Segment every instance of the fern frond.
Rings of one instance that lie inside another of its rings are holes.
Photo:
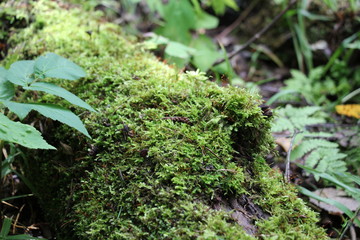
[[[321,108],[317,106],[308,106],[299,108],[295,108],[289,105],[287,105],[286,112],[288,117],[292,118],[293,117],[297,117],[301,116],[302,117],[306,117],[310,116],[314,114],[320,110],[321,110]],[[289,106],[291,107],[288,107]]]
[[[337,148],[338,146],[338,144],[322,139],[307,139],[309,140],[305,140],[294,149],[291,154],[291,160],[293,161],[302,157],[311,151],[320,147],[327,148]]]
[[[347,171],[346,163],[342,159],[346,158],[346,154],[339,153],[339,149],[337,148],[324,148],[320,147],[312,151],[306,159],[305,164],[305,166],[312,168],[322,173],[324,172],[328,172],[330,173],[336,171],[344,173]],[[316,180],[320,179],[318,178],[320,177],[315,174],[314,175]]]
[[[274,132],[281,132],[287,130],[291,132],[294,132],[295,129],[293,124],[289,119],[285,118],[279,118],[273,125],[271,131]]]
[[[300,130],[305,130],[305,127],[308,125],[323,123],[326,121],[323,117],[318,117],[312,116],[322,108],[315,106],[311,106],[299,108],[295,108],[290,105],[285,106],[287,107],[276,110],[276,114],[279,116],[277,120],[274,124],[272,129],[274,132],[278,132],[282,131],[287,130],[293,133],[295,129]]]
[[[339,153],[339,149],[335,148],[336,149],[322,148],[318,148],[310,153],[308,157],[307,156],[305,165],[312,168],[319,170],[317,171],[325,172],[327,166],[328,166],[327,162],[333,162],[337,160],[342,159],[347,156],[345,154]]]
[[[303,137],[308,138],[329,138],[333,136],[333,134],[326,132],[305,132],[301,133]]]
[[[331,173],[335,171],[342,172],[346,172],[347,170],[346,163],[342,159],[347,156],[344,154],[338,153],[339,149],[327,149],[323,148],[315,151],[312,153],[317,153],[320,158],[317,162],[318,162],[317,166],[314,168],[320,172],[326,172]],[[315,175],[315,179],[317,180],[320,178]],[[306,163],[307,166],[309,158],[307,158]]]
[[[289,120],[293,123],[294,128],[300,130],[305,130],[306,125],[310,125],[314,124],[325,123],[325,120],[321,118],[310,117],[302,116],[297,116],[299,117],[294,117]]]

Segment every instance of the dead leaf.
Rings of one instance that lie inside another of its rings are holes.
[[[345,191],[334,188],[324,188],[314,191],[314,193],[322,197],[328,198],[338,202],[342,204],[348,208],[349,210],[354,211],[359,207],[360,203],[356,200],[352,198],[347,196],[346,192],[343,192]],[[342,215],[343,213],[341,210],[334,206],[314,199],[310,197],[310,202],[333,215]]]
[[[360,119],[360,104],[347,104],[345,105],[337,105],[335,108],[337,113],[341,115],[349,116],[350,117],[354,117],[358,119]]]
[[[275,142],[284,149],[285,152],[288,152],[290,148],[291,144],[291,138],[283,137],[279,137],[275,139]]]

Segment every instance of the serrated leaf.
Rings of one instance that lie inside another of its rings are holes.
[[[283,131],[288,130],[291,132],[295,131],[294,130],[294,127],[290,120],[286,118],[279,118],[274,123],[271,130],[273,132],[279,132]]]
[[[42,138],[41,133],[31,126],[17,122],[12,121],[2,114],[0,114],[0,139],[4,140],[4,141],[16,143],[28,148],[39,149],[57,149],[50,145]]]
[[[19,103],[10,101],[4,101],[3,103],[10,111],[14,113],[18,116],[20,120],[23,120],[28,114],[32,109],[31,108],[28,104]]]
[[[300,116],[307,117],[315,113],[320,110],[321,110],[321,108],[316,106],[310,106],[297,108],[290,106],[292,105],[287,105],[285,109],[285,112],[288,117]]]
[[[26,86],[30,84],[30,83],[34,81],[33,75],[34,73],[34,69],[35,61],[31,60],[22,60],[24,61],[19,61],[15,62],[12,64],[7,72],[6,77],[7,80],[15,84],[22,86]]]
[[[95,112],[95,111],[92,107],[75,95],[68,91],[63,88],[51,83],[41,82],[35,82],[28,87],[24,87],[24,89],[36,91],[41,91],[58,96],[65,99],[71,103],[73,104],[89,110]]]
[[[60,106],[52,104],[25,104],[30,106],[32,110],[38,111],[40,113],[46,117],[59,121],[79,131],[88,137],[91,138],[79,117],[73,113],[69,110]]]
[[[82,77],[87,76],[83,69],[71,61],[58,55],[54,53],[49,53],[44,56],[39,57],[35,61],[35,73],[41,78],[50,77],[63,79],[70,80],[76,80]]]
[[[52,104],[28,103],[19,103],[7,101],[3,104],[8,107],[8,108],[22,119],[32,110],[37,111],[46,117],[59,121],[69,126],[74,128],[82,133],[88,137],[91,138],[83,124],[77,115],[76,115],[69,110],[60,106]]]
[[[6,79],[7,71],[5,68],[1,67],[0,68],[0,100],[9,100],[14,96],[15,92],[14,85]]]
[[[307,153],[315,149],[320,147],[332,149],[330,148],[337,148],[338,146],[338,144],[322,139],[308,139],[310,140],[305,140],[292,151],[291,158],[292,161],[302,157]]]

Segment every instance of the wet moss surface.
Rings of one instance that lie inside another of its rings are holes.
[[[200,72],[180,73],[160,62],[146,50],[146,45],[123,33],[119,27],[103,21],[99,13],[84,12],[78,8],[64,8],[64,4],[47,1],[37,1],[33,6],[34,21],[29,27],[13,37],[10,42],[14,47],[10,55],[30,59],[48,52],[54,52],[70,59],[84,68],[88,75],[80,81],[61,83],[97,109],[97,114],[76,109],[84,121],[93,139],[87,139],[79,133],[55,122],[43,121],[42,127],[49,143],[57,147],[58,151],[29,152],[32,157],[29,177],[37,190],[37,194],[49,220],[56,230],[59,239],[288,239],[326,239],[323,229],[316,226],[316,215],[297,196],[293,187],[283,182],[280,174],[270,169],[262,158],[272,149],[273,143],[270,131],[271,118],[262,115],[260,98],[242,89],[232,87],[222,88],[211,82]],[[43,95],[38,101],[60,101],[54,97]],[[14,58],[8,57],[4,63],[8,63]]]

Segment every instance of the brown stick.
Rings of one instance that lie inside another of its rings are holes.
[[[255,41],[259,38],[266,32],[283,16],[297,1],[298,0],[292,0],[285,9],[281,12],[266,26],[257,33],[251,38],[243,45],[238,49],[234,51],[228,55],[228,59],[230,59],[248,47]],[[218,60],[212,65],[214,66],[224,62],[227,59],[223,58]]]
[[[255,0],[250,3],[249,8],[248,6],[233,23],[227,27],[217,36],[216,35],[216,39],[220,40],[229,34],[245,19],[250,13],[257,4],[259,1],[260,0]]]

